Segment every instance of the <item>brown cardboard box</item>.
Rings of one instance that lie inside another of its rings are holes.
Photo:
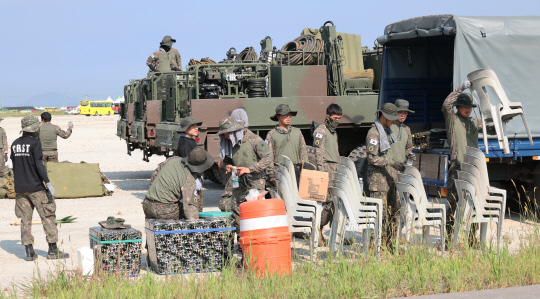
[[[328,190],[329,176],[327,172],[317,171],[305,169],[302,169],[300,177],[299,190],[299,194],[301,199],[311,200],[321,202],[326,202],[326,199]]]

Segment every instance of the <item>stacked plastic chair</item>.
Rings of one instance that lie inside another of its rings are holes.
[[[493,121],[497,135],[500,148],[507,154],[510,153],[507,136],[505,134],[505,123],[517,115],[521,115],[531,146],[533,143],[531,132],[521,102],[510,102],[505,93],[496,74],[493,70],[486,68],[472,72],[466,76],[471,83],[471,92],[477,95],[480,101],[482,116],[482,122],[483,128],[486,128],[486,121]],[[496,105],[492,104],[489,97],[486,86],[492,87],[495,93],[495,96],[499,98],[500,102]],[[487,138],[487,134],[483,133],[486,153],[489,153]]]
[[[405,239],[410,243],[412,234],[414,228],[421,228],[423,232],[423,240],[427,244],[429,236],[429,226],[439,226],[442,249],[444,252],[445,248],[446,224],[446,204],[439,199],[431,199],[427,197],[421,176],[418,170],[411,166],[407,166],[403,173],[398,174],[398,178],[399,182],[396,182],[396,187],[401,205],[400,216],[398,219],[398,232],[396,236],[398,246],[403,233],[402,231],[405,226]]]
[[[360,231],[364,231],[364,244],[367,245],[370,239],[370,232],[373,231],[373,235],[376,243],[376,255],[380,253],[383,207],[381,199],[369,198],[360,193],[361,188],[357,178],[355,165],[350,159],[342,157],[338,170],[332,183],[333,187],[330,187],[330,192],[334,199],[335,208],[330,239],[330,249],[339,254],[342,250],[345,233],[347,230]]]

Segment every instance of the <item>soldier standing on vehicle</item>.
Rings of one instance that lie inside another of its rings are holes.
[[[239,187],[232,189],[233,198],[231,204],[231,209],[235,223],[237,235],[239,238],[240,225],[239,205],[245,201],[250,189],[256,189],[260,192],[264,191],[266,180],[266,170],[272,166],[273,159],[271,150],[264,140],[246,128],[244,128],[244,121],[238,121],[232,116],[221,120],[219,124],[220,130],[217,135],[220,135],[220,156],[223,160],[223,164],[227,173],[232,172],[235,166],[237,172]]]
[[[181,57],[178,50],[171,46],[177,41],[170,36],[165,36],[160,44],[159,50],[153,53],[147,60],[147,66],[150,68],[149,73],[154,72],[163,72],[178,71],[182,71]]]
[[[64,139],[67,139],[72,133],[73,125],[72,121],[68,123],[68,130],[64,131],[58,126],[50,123],[52,118],[51,114],[48,112],[43,112],[41,115],[42,122],[40,126],[39,134],[39,138],[41,142],[43,153],[43,163],[45,166],[46,162],[58,162],[57,139],[57,135]]]
[[[391,129],[397,139],[397,142],[393,143],[390,150],[392,159],[400,162],[407,163],[408,159],[414,160],[416,156],[412,153],[413,147],[412,138],[412,134],[410,128],[406,125],[404,123],[409,113],[413,113],[415,112],[409,109],[409,102],[402,99],[397,99],[394,104],[398,110],[397,114],[400,118],[392,124]]]
[[[203,122],[197,122],[193,117],[189,116],[182,119],[180,123],[179,138],[177,150],[177,155],[183,158],[189,156],[190,152],[198,146],[197,142],[195,139],[198,135],[198,128]],[[202,187],[203,179],[202,175],[197,175],[196,180],[196,188],[198,195],[196,199],[199,211],[199,212],[203,212],[203,191]]]
[[[188,157],[172,157],[159,164],[152,174],[151,179],[150,187],[142,204],[144,213],[146,219],[172,219],[176,220],[183,219],[193,220],[198,218],[199,211],[196,200],[198,193],[196,189],[196,181],[195,177],[211,167],[214,163],[214,159],[202,147],[197,147],[191,151]]]
[[[4,158],[0,158],[0,178],[3,178],[5,169],[5,164],[8,160],[8,150],[9,148],[7,140],[7,136],[5,131],[4,128],[0,127],[0,149],[4,154]],[[3,119],[4,118],[0,118],[0,123]]]
[[[461,170],[460,163],[464,161],[463,155],[466,153],[466,146],[478,148],[478,135],[482,130],[482,121],[475,117],[470,117],[473,108],[478,107],[473,101],[472,95],[467,93],[462,92],[470,87],[470,81],[464,81],[462,86],[458,87],[451,93],[448,96],[443,103],[442,109],[446,123],[447,139],[450,149],[449,156],[450,160],[448,173],[447,190],[447,198],[450,208],[447,212],[447,226],[448,240],[452,236],[454,224],[454,214],[457,206],[458,196],[454,181],[457,177],[457,171]],[[487,126],[486,130],[488,134],[492,135],[496,134],[493,124]],[[474,231],[471,231],[471,241],[474,241]],[[454,113],[454,107],[458,109]]]
[[[45,168],[42,162],[43,155],[40,142],[38,139],[40,127],[38,118],[33,115],[28,115],[21,120],[22,136],[14,141],[11,147],[11,158],[13,165],[14,179],[16,198],[15,215],[21,219],[21,243],[26,247],[26,261],[33,261],[38,257],[33,248],[34,238],[31,233],[33,210],[36,209],[41,219],[49,247],[47,257],[49,259],[61,259],[68,258],[70,254],[64,253],[57,248],[58,234],[56,215],[56,205],[54,199],[54,189],[48,178]],[[43,181],[47,187],[48,191],[46,191]]]
[[[291,111],[289,105],[285,104],[281,104],[276,107],[276,114],[270,117],[271,120],[279,122],[277,126],[266,134],[266,142],[272,151],[274,159],[274,163],[284,164],[284,159],[282,155],[287,156],[295,166],[295,171],[298,183],[299,181],[299,175],[304,163],[308,163],[308,159],[305,140],[300,129],[290,126],[291,118],[297,115],[297,111]]]
[[[366,137],[367,153],[367,159],[368,163],[367,168],[368,181],[370,197],[383,199],[383,239],[386,238],[386,243],[391,246],[392,235],[396,233],[397,229],[397,223],[396,218],[399,212],[400,204],[395,186],[395,181],[397,181],[397,173],[404,170],[405,163],[392,158],[391,148],[398,140],[390,128],[394,122],[400,118],[397,113],[397,109],[395,105],[391,103],[385,103],[378,112],[378,117],[368,132]]]
[[[337,167],[340,163],[340,159],[338,145],[338,136],[336,132],[337,127],[342,116],[342,110],[340,106],[336,104],[330,104],[326,110],[326,115],[324,124],[319,125],[313,132],[313,145],[316,149],[316,165],[318,171],[322,171],[329,172],[329,178],[331,182],[334,178],[333,173],[337,172]],[[332,220],[334,211],[334,204],[329,192],[327,198],[327,203],[321,214],[319,241],[320,246],[324,246],[326,243],[322,233],[324,227]]]

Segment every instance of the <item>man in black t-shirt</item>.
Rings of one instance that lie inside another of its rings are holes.
[[[199,146],[198,145],[196,139],[198,135],[198,128],[202,123],[202,121],[196,121],[193,117],[189,116],[188,117],[184,117],[180,123],[179,138],[177,150],[177,155],[183,158],[188,157],[192,150]],[[195,200],[196,200],[199,212],[203,212],[203,191],[202,187],[203,179],[202,175],[196,175],[196,189],[198,194]]]
[[[32,218],[34,207],[41,218],[46,237],[49,247],[47,258],[52,259],[68,258],[70,254],[64,253],[57,248],[58,234],[56,215],[56,205],[54,201],[54,189],[48,178],[45,168],[42,161],[43,156],[41,143],[38,138],[39,134],[39,121],[33,114],[25,117],[21,120],[21,124],[23,135],[12,143],[11,148],[11,158],[13,165],[14,179],[16,198],[15,215],[21,219],[21,242],[26,248],[26,261],[32,261],[38,258],[33,249],[34,238],[31,233]],[[45,188],[43,182],[47,185],[48,193]]]

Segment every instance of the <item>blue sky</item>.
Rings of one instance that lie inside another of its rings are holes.
[[[32,105],[61,106],[64,93],[70,105],[75,105],[88,94],[90,100],[106,99],[109,95],[114,99],[122,94],[124,86],[132,79],[144,77],[148,69],[145,63],[148,56],[158,49],[162,37],[169,34],[178,41],[172,46],[179,49],[184,67],[193,58],[209,57],[216,61],[222,60],[230,46],[240,51],[249,45],[255,47],[257,54],[260,50],[259,42],[266,36],[272,36],[274,46],[281,48],[284,44],[298,36],[303,28],[319,28],[326,20],[333,20],[339,32],[361,34],[362,44],[371,48],[375,39],[382,34],[385,26],[390,23],[413,17],[434,14],[479,15],[505,16],[538,14],[540,10],[540,1],[359,1],[212,1],[45,1],[1,0],[0,5],[0,68],[3,73],[0,82],[0,94],[5,106]]]

